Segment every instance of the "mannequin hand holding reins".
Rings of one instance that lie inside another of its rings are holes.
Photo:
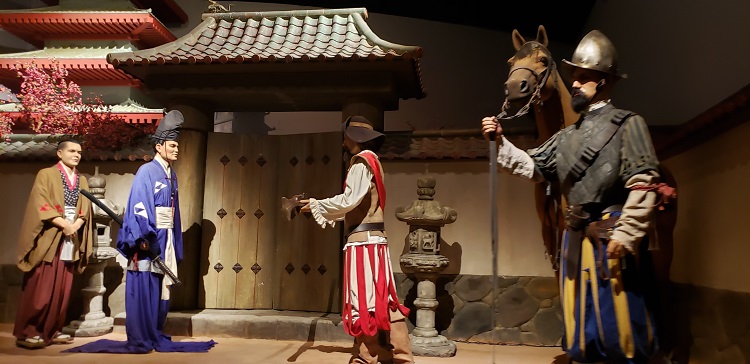
[[[486,140],[495,140],[499,138],[503,135],[503,131],[502,127],[499,123],[497,117],[493,116],[489,117],[482,118],[482,134]]]

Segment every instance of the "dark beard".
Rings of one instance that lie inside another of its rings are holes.
[[[353,156],[349,150],[345,147],[343,147],[342,150],[342,158],[344,163],[347,164],[348,164]]]
[[[571,105],[573,109],[576,113],[580,113],[585,110],[588,105],[589,105],[590,99],[578,90],[574,90],[574,92],[571,98]]]

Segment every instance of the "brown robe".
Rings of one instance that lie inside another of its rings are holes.
[[[64,326],[73,278],[74,265],[79,273],[84,270],[93,251],[93,231],[91,202],[83,196],[79,196],[76,207],[77,215],[85,221],[78,233],[78,238],[74,240],[73,262],[64,262],[59,259],[61,243],[63,236],[62,230],[52,224],[51,220],[57,217],[64,218],[64,188],[59,169],[55,166],[38,171],[28,202],[19,240],[19,258],[17,266],[25,272],[20,300],[13,333],[19,341],[39,335],[48,346]],[[88,189],[86,177],[79,176],[80,189]]]
[[[55,257],[63,236],[62,230],[52,224],[51,220],[57,217],[64,218],[64,192],[59,169],[55,166],[39,170],[31,191],[19,237],[19,253],[17,265],[23,272],[29,272],[43,261],[51,263]],[[91,220],[93,215],[91,202],[85,197],[81,195],[78,200],[76,208],[79,217],[86,221],[78,233],[78,239],[74,239],[75,248],[73,254],[73,258],[79,273],[83,271],[93,251],[93,241],[95,237]],[[88,189],[87,179],[81,175],[79,181],[80,189]]]

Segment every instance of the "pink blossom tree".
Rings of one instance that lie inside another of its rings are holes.
[[[11,129],[13,125],[13,120],[8,114],[4,113],[0,113],[0,137],[7,134],[11,133]],[[13,102],[14,98],[12,91],[8,88],[1,84],[0,85],[0,105]]]
[[[111,113],[111,107],[104,104],[98,96],[83,102],[81,88],[75,82],[66,80],[69,71],[58,64],[53,64],[48,70],[33,63],[15,66],[16,73],[22,81],[18,98],[21,108],[19,121],[26,123],[33,132],[44,134],[74,134],[83,136],[89,150],[107,150],[116,151],[126,147],[137,145],[144,137],[153,131],[154,125],[133,125]],[[7,114],[0,113],[0,135],[10,134],[14,121]]]
[[[83,108],[82,91],[76,83],[66,80],[68,70],[56,63],[47,70],[35,64],[31,63],[27,65],[17,65],[16,70],[18,75],[22,80],[20,92],[18,96],[21,102],[22,110],[22,118],[30,123],[30,129],[37,133],[62,134],[78,134],[80,123],[80,119],[77,114]]]

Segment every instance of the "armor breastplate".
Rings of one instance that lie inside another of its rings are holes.
[[[608,143],[603,147],[594,161],[584,173],[581,179],[568,186],[562,186],[562,193],[566,196],[568,203],[572,205],[593,203],[602,205],[602,208],[616,204],[623,204],[627,196],[623,181],[620,176],[621,166],[622,128],[620,128]],[[577,123],[568,127],[561,132],[559,142],[556,151],[556,161],[559,180],[563,181],[579,158],[580,149],[609,124],[617,109],[610,104],[598,110],[592,111]]]

